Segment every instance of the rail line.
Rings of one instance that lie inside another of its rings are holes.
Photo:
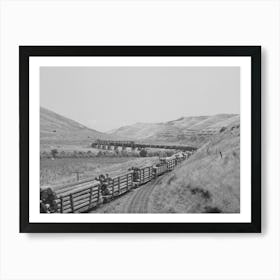
[[[162,177],[159,177],[153,182],[143,186],[133,195],[132,199],[128,201],[128,203],[125,208],[125,213],[148,213],[149,208],[148,210],[149,199],[156,186],[162,179]]]
[[[109,177],[103,180],[86,180],[70,185],[58,190],[54,190],[49,187],[40,191],[40,209],[41,213],[84,213],[96,208],[102,204],[107,203],[119,197],[135,188],[139,188],[128,205],[127,211],[130,213],[146,213],[147,211],[149,198],[153,190],[159,181],[162,175],[173,170],[179,163],[188,158],[190,154],[185,154],[184,152],[180,152],[170,157],[161,158],[157,164],[140,168],[130,168],[125,174],[112,178]]]

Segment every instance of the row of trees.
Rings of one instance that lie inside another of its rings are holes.
[[[60,151],[56,149],[53,149],[49,151],[44,151],[40,153],[40,158],[53,158],[51,159],[60,158],[85,158],[106,157],[147,157],[160,156],[164,157],[167,156],[171,156],[175,152],[171,150],[166,150],[164,151],[160,150],[154,151],[156,150],[149,150],[143,149],[139,151],[132,151],[120,150],[122,151],[117,150],[113,151],[114,150],[108,150],[90,151],[92,150],[84,151]]]

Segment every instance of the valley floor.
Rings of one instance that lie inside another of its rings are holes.
[[[108,173],[112,177],[116,176],[127,171],[131,167],[137,167],[148,166],[153,164],[158,161],[158,157],[138,158],[140,157],[96,157],[92,158],[66,158],[46,159],[44,158],[40,160],[40,185],[42,186],[49,185],[54,186],[73,182],[77,181],[75,172],[77,171],[81,172],[81,179],[89,178],[99,176],[99,175]]]

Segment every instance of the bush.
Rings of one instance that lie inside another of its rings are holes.
[[[88,152],[87,150],[87,157],[89,158],[93,157],[93,153],[89,150]]]
[[[206,206],[204,209],[204,213],[222,213],[222,210],[217,207]]]
[[[174,153],[175,155],[175,152],[171,150],[167,150],[166,153],[167,156],[169,157],[173,155]]]
[[[57,158],[56,157],[58,153],[58,150],[56,149],[52,149],[51,152],[53,158]]]
[[[143,149],[142,149],[139,154],[141,158],[142,157],[146,157],[147,155],[147,150]]]
[[[97,157],[102,157],[103,156],[103,152],[101,151],[100,150],[97,154]]]

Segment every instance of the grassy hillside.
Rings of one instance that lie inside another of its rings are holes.
[[[56,148],[62,145],[83,145],[88,144],[95,139],[100,138],[109,138],[104,134],[92,129],[90,129],[77,122],[74,121],[49,110],[41,107],[40,110],[40,137],[41,149]]]
[[[150,137],[152,137],[156,131],[163,129],[164,129],[164,124],[158,123],[134,123],[136,124],[121,127],[112,131],[110,131],[107,133],[114,137],[117,139],[133,139],[138,140]]]
[[[112,137],[120,139],[128,139],[152,143],[154,142],[159,143],[172,143],[187,144],[201,146],[207,142],[212,136],[214,134],[218,133],[224,127],[239,124],[239,115],[229,114],[218,114],[220,115],[208,116],[186,117],[182,117],[176,120],[163,123],[137,123],[133,125],[122,127],[109,133]]]
[[[150,208],[151,212],[162,213],[177,213],[188,212],[186,213],[216,212],[235,213],[240,211],[240,131],[239,124],[228,126],[224,131],[214,136],[195,153],[189,160],[184,162],[171,173],[164,177],[160,184],[153,193],[150,202]]]

